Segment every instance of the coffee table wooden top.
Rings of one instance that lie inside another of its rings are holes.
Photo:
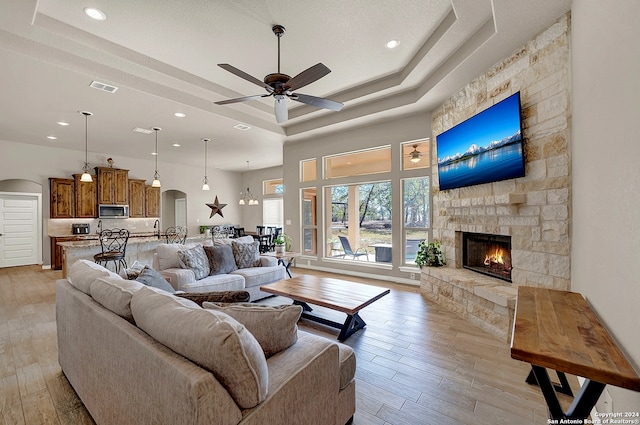
[[[610,384],[640,392],[640,378],[581,294],[575,292],[520,286],[518,290],[516,309],[510,357],[536,365],[584,377],[605,384]]]
[[[351,315],[355,314],[363,308],[391,292],[389,289],[337,279],[307,275],[301,275],[296,277],[261,286],[260,290],[300,301],[324,307]]]

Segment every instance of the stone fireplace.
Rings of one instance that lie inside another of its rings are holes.
[[[525,177],[443,191],[438,188],[436,144],[432,153],[432,220],[433,238],[441,243],[447,263],[445,267],[422,267],[421,290],[427,298],[451,310],[507,342],[510,338],[517,287],[523,285],[569,290],[570,284],[570,206],[571,202],[570,143],[570,119],[569,46],[570,18],[567,14],[505,59],[465,86],[432,113],[432,140],[448,129],[518,91],[521,95],[525,157]],[[494,253],[476,253],[481,242],[494,246]],[[511,250],[509,254],[495,252],[495,248]]]

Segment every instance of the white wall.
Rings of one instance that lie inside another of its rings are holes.
[[[583,293],[638,370],[640,365],[640,343],[637,314],[640,307],[640,152],[640,47],[640,2],[627,0],[573,1],[572,13],[573,151],[572,163],[573,173],[572,290]],[[640,411],[640,394],[609,386],[607,390],[613,395],[613,412]]]
[[[208,193],[201,190],[203,177],[201,168],[159,162],[158,167],[162,185],[161,191],[178,190],[187,193],[187,223],[190,235],[196,235],[199,231],[198,226],[227,223],[241,222],[241,211],[237,203],[241,185],[240,174],[215,169],[207,171],[211,189]],[[0,140],[0,181],[11,179],[24,179],[41,185],[43,197],[43,264],[50,265],[50,244],[47,235],[47,221],[49,217],[49,177],[72,178],[72,174],[81,172],[85,152],[46,146],[37,146]],[[129,177],[133,178],[146,179],[149,185],[153,177],[154,160],[145,161],[136,159],[113,157],[115,168],[129,169]],[[223,209],[224,219],[217,215],[209,219],[211,209],[205,204],[213,202],[217,194],[220,203],[229,204]],[[89,153],[90,166],[107,166],[105,155]]]
[[[245,231],[256,231],[256,226],[263,225],[263,201],[265,197],[263,194],[263,181],[283,178],[283,166],[278,166],[264,169],[249,171],[242,174],[242,191],[244,192],[248,186],[252,194],[259,201],[259,205],[249,205],[239,206],[241,213],[241,220],[240,224],[245,228]],[[241,193],[237,193],[231,201],[237,206]],[[270,195],[266,197],[280,197],[280,195]],[[287,190],[285,185],[285,192]]]

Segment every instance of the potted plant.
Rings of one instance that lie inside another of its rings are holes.
[[[416,265],[421,268],[422,266],[439,267],[445,265],[444,255],[442,251],[440,241],[435,241],[427,243],[428,241],[424,240],[419,243],[415,261]]]
[[[286,235],[287,234],[282,233],[278,235],[278,237],[274,239],[275,251],[277,253],[283,254],[286,251],[290,251],[291,249],[291,238]]]

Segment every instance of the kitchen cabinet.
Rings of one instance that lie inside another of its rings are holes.
[[[146,189],[145,180],[135,179],[129,179],[129,214],[131,218],[142,218],[146,217]]]
[[[56,244],[59,242],[76,241],[83,239],[79,237],[69,236],[64,236],[62,237],[50,237],[51,243],[52,269],[55,270],[60,270],[62,269],[64,249],[61,247]]]
[[[145,198],[146,208],[146,217],[160,217],[160,188],[158,188],[147,185],[145,186],[146,194]]]
[[[75,215],[75,183],[74,179],[53,178],[49,178],[50,184],[50,218],[73,218]]]
[[[81,177],[81,174],[74,174],[75,188],[75,217],[82,218],[96,218],[98,215],[97,207],[96,178],[94,177],[92,182],[84,182],[80,181]]]
[[[119,205],[128,205],[129,199],[128,170],[105,167],[96,167],[97,183],[97,192],[98,204]]]

